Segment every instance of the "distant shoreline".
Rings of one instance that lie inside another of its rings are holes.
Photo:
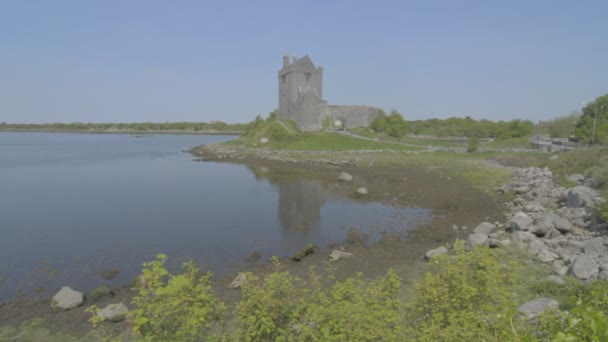
[[[242,134],[242,131],[230,131],[208,130],[201,130],[197,131],[191,130],[129,130],[112,129],[106,130],[70,129],[34,128],[0,128],[0,132],[11,132],[34,133],[67,133],[90,134],[124,134],[141,135],[160,134],[175,135],[179,134],[188,135],[232,135],[237,136]]]

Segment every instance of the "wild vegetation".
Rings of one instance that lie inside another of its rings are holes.
[[[184,265],[184,274],[170,274],[164,267],[165,256],[144,265],[143,282],[139,285],[130,317],[135,333],[145,341],[197,341],[201,340],[236,341],[392,341],[400,340],[427,341],[481,340],[492,341],[517,340],[596,341],[608,337],[608,282],[599,281],[589,286],[569,277],[566,285],[556,286],[543,279],[550,271],[537,264],[529,264],[515,253],[479,247],[468,252],[463,241],[456,241],[451,253],[432,258],[427,273],[407,287],[396,269],[377,279],[365,279],[361,274],[338,281],[334,278],[331,263],[323,273],[312,269],[307,279],[296,278],[274,258],[275,270],[262,276],[247,273],[239,301],[229,311],[210,287],[210,275],[202,273],[190,263]],[[542,295],[559,299],[568,313],[548,312],[535,322],[517,317],[516,308],[526,300]]]
[[[240,133],[245,128],[245,124],[229,124],[220,121],[208,122],[210,123],[200,122],[175,122],[157,123],[151,122],[129,123],[84,123],[80,122],[68,123],[29,124],[13,124],[4,122],[0,124],[0,131],[4,130],[9,131],[13,130],[18,131],[46,131],[69,132],[143,132],[222,132]]]
[[[593,137],[594,121],[595,123],[595,139],[594,143],[604,145],[608,144],[608,95],[603,95],[587,105],[583,108],[582,113],[576,124],[575,133],[576,138],[581,142],[588,143],[592,142]]]

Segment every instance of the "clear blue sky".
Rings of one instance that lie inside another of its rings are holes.
[[[535,0],[515,1],[333,1],[149,1],[120,0],[114,1],[9,0],[0,2],[0,122],[61,122],[212,121],[243,122],[251,120],[256,114],[266,114],[277,107],[277,73],[285,53],[308,54],[316,64],[324,67],[324,98],[333,104],[361,104],[397,109],[408,119],[470,115],[475,118],[508,119],[515,117],[540,120],[566,114],[581,107],[580,103],[608,93],[608,1]]]

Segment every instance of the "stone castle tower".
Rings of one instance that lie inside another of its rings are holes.
[[[298,59],[293,55],[291,64],[288,56],[283,56],[283,68],[278,72],[279,94],[279,102],[278,115],[281,119],[294,121],[302,131],[318,131],[322,129],[343,129],[369,125],[380,113],[380,109],[367,106],[341,106],[329,105],[322,97],[322,90],[323,68],[315,66],[307,55]]]

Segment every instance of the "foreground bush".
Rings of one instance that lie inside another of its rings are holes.
[[[214,326],[223,324],[224,320],[225,306],[214,294],[210,284],[211,273],[201,274],[192,261],[183,264],[184,273],[175,275],[169,274],[164,265],[167,257],[161,253],[156,260],[144,264],[143,273],[136,295],[132,301],[138,308],[129,313],[135,332],[147,341],[194,341],[203,340],[207,337]]]
[[[143,280],[133,301],[137,308],[130,313],[130,319],[137,334],[147,341],[432,341],[530,341],[543,340],[566,341],[605,341],[608,337],[608,282],[598,281],[590,285],[581,283],[574,286],[543,289],[549,296],[556,291],[560,292],[559,299],[571,295],[572,301],[562,300],[569,313],[549,312],[533,324],[515,317],[515,308],[528,298],[538,298],[539,293],[532,288],[525,292],[520,286],[521,265],[509,254],[503,251],[479,247],[467,252],[463,241],[456,241],[453,253],[434,257],[430,262],[430,270],[410,288],[411,298],[401,288],[401,281],[396,272],[389,270],[385,276],[372,281],[364,281],[362,274],[336,282],[330,269],[328,276],[321,276],[312,270],[308,279],[300,279],[287,272],[275,258],[275,270],[264,277],[248,273],[241,287],[242,295],[230,316],[225,316],[226,306],[214,295],[210,283],[210,274],[201,274],[191,262],[184,264],[184,273],[172,275],[163,267],[167,256],[159,255],[157,260],[144,264]]]
[[[494,250],[486,248],[475,248],[472,252],[467,252],[463,241],[459,241],[454,246],[455,256],[441,255],[432,259],[432,269],[414,286],[415,297],[408,307],[409,334],[416,340],[441,341],[468,340],[510,340],[514,334],[511,322],[516,306],[512,293],[519,281],[518,265],[514,260],[501,261]]]

